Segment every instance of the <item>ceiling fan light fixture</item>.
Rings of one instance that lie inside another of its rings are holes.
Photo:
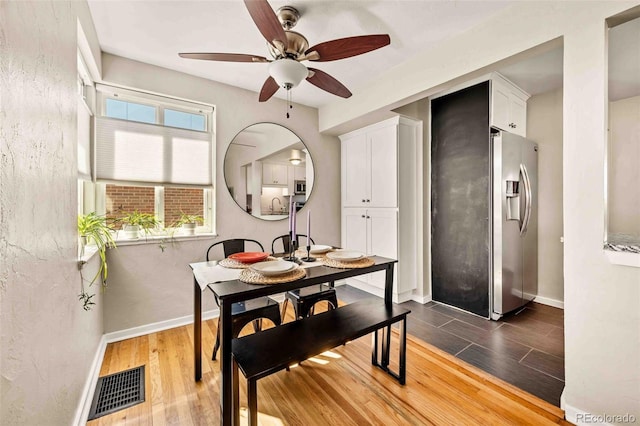
[[[294,148],[291,152],[291,157],[289,160],[291,164],[295,166],[300,164],[302,162],[301,153],[299,150],[295,149]]]
[[[308,76],[308,68],[296,60],[286,58],[282,58],[274,61],[269,64],[269,73],[280,86],[288,90],[299,85],[300,82]]]

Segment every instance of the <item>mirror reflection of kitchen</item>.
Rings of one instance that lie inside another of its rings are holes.
[[[288,218],[289,202],[295,203],[296,209],[300,210],[310,195],[313,186],[314,172],[312,161],[307,149],[298,136],[285,127],[271,123],[259,123],[250,126],[238,133],[229,146],[224,161],[224,171],[226,184],[232,197],[243,210],[255,217],[266,220],[278,220]]]

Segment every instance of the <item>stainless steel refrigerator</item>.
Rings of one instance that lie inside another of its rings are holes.
[[[492,318],[496,319],[508,312],[515,310],[537,296],[537,215],[537,162],[537,144],[522,137],[505,132],[500,132],[492,135],[492,156],[493,160],[492,193],[492,233],[493,237],[492,254]]]
[[[432,295],[434,300],[489,318],[495,319],[524,305],[537,294],[537,145],[524,138],[489,127],[489,83],[485,82],[431,101],[431,243]]]

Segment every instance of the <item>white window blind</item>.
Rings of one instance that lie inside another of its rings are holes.
[[[98,181],[115,181],[155,185],[186,185],[202,187],[210,187],[212,183],[212,134],[208,133],[103,117],[97,117],[96,122],[96,176]]]
[[[78,99],[77,114],[77,133],[78,141],[77,145],[78,179],[91,180],[91,171],[90,144],[91,140],[90,135],[90,130],[91,114],[89,109],[82,98],[79,95]]]

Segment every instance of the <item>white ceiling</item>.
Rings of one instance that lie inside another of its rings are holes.
[[[172,1],[118,1],[88,0],[102,50],[109,53],[183,72],[258,92],[268,76],[267,63],[233,63],[190,60],[178,57],[178,52],[215,52],[252,54],[269,57],[266,42],[254,24],[242,1],[238,0]],[[339,38],[361,35],[386,33],[390,35],[391,45],[356,57],[330,62],[303,63],[327,72],[355,93],[373,77],[448,37],[458,34],[487,19],[509,5],[510,1],[378,0],[356,1],[352,0],[330,1],[309,0],[271,1],[274,11],[284,5],[294,6],[301,12],[301,18],[294,30],[304,35],[311,45]],[[333,101],[337,98],[304,81],[292,93],[294,102],[317,107]],[[285,92],[281,88],[274,96],[285,99]]]
[[[118,1],[112,0],[88,0],[102,50],[109,53],[175,70],[258,92],[268,76],[267,63],[237,63],[191,60],[178,57],[178,52],[243,53],[269,57],[267,46],[241,0],[168,1],[160,0]],[[379,0],[346,0],[336,1],[302,0],[281,1],[271,0],[270,4],[275,10],[284,5],[294,6],[301,12],[301,18],[294,30],[304,35],[311,45],[334,39],[359,35],[387,33],[391,39],[391,45],[363,55],[331,62],[303,63],[329,73],[355,93],[374,77],[419,53],[429,49],[442,40],[464,32],[518,1]],[[499,70],[503,74],[532,95],[562,87],[562,49],[558,48],[527,59]],[[316,107],[332,102],[337,98],[304,81],[292,93],[294,102]],[[285,99],[285,91],[281,88],[274,96]]]

